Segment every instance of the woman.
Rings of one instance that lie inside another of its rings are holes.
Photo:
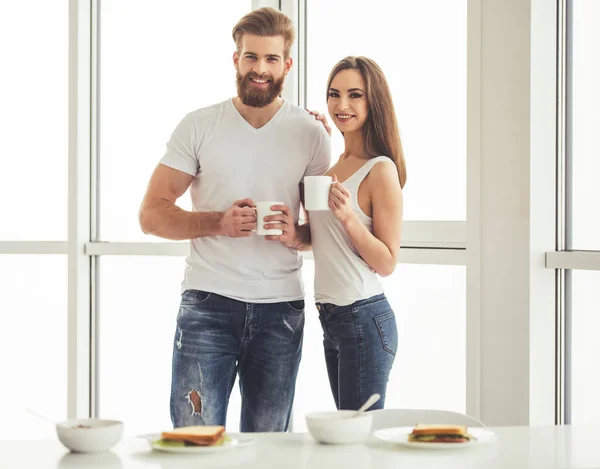
[[[402,204],[402,191],[406,178],[405,163],[390,91],[383,72],[375,62],[365,57],[346,57],[334,67],[328,80],[327,93],[328,112],[333,122],[344,137],[345,149],[338,161],[326,174],[333,176],[329,200],[330,211],[310,211],[310,227],[315,263],[315,298],[323,330],[326,364],[333,396],[338,409],[358,409],[371,394],[379,393],[383,398],[371,408],[383,408],[387,384],[398,343],[395,317],[377,277],[390,275],[394,271],[401,238]]]

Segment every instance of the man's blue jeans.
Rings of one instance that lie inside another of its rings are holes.
[[[395,316],[385,296],[382,294],[345,306],[317,303],[324,336],[323,342],[328,375],[335,403],[338,409],[356,410],[374,393],[379,393],[382,397],[370,410],[381,409],[384,405],[388,380],[398,346],[398,337]]]
[[[170,407],[173,427],[196,425],[225,425],[229,399],[237,373],[239,380],[242,406],[240,432],[262,432],[287,431],[293,402],[297,374],[301,356],[304,322],[304,300],[264,304],[241,302],[209,292],[187,289],[182,295],[174,342]]]

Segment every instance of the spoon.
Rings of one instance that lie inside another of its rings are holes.
[[[26,408],[25,411],[38,418],[42,420],[52,424],[56,426],[57,422],[32,410],[33,409]]]
[[[370,396],[367,400],[358,410],[355,414],[350,417],[351,418],[359,417],[360,416],[368,409],[373,405],[381,398],[380,394],[376,393]]]

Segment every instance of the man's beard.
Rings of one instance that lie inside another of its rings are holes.
[[[271,75],[261,76],[255,73],[250,72],[243,76],[238,71],[236,75],[237,87],[238,94],[243,104],[254,107],[261,108],[266,106],[273,102],[280,95],[282,91],[285,75],[278,79],[274,79]],[[268,87],[264,89],[259,89],[251,84],[250,77],[257,79],[264,79],[268,80]]]

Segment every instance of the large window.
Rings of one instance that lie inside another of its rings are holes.
[[[571,195],[572,223],[572,248],[582,250],[600,250],[600,219],[598,205],[600,198],[600,185],[598,181],[600,174],[600,139],[598,129],[600,129],[600,30],[597,26],[600,19],[600,3],[596,0],[578,0],[572,2],[572,13],[571,74],[572,82],[571,119],[572,191]]]
[[[568,0],[567,5],[568,18],[567,81],[569,86],[567,96],[567,202],[567,249],[596,252],[579,252],[578,259],[588,261],[600,252],[600,218],[598,214],[600,166],[600,139],[597,134],[600,123],[600,32],[597,27],[600,17],[600,2],[593,0]],[[567,272],[565,285],[568,301],[566,305],[566,352],[569,360],[566,364],[567,408],[566,422],[576,424],[597,422],[600,418],[600,407],[597,396],[600,392],[600,374],[596,372],[600,349],[597,332],[600,325],[600,271],[573,270]],[[591,267],[600,270],[600,266]]]
[[[2,376],[0,415],[3,423],[0,433],[1,440],[54,437],[55,427],[42,419],[63,420],[67,413],[67,258],[65,254],[43,255],[44,245],[52,247],[47,251],[60,252],[61,243],[46,243],[67,240],[68,113],[69,5],[68,0],[31,0],[26,2],[0,2],[0,56],[3,62],[0,83],[0,245],[10,246],[0,250],[11,254],[0,254],[0,366]],[[13,249],[12,245],[27,247]]]
[[[48,419],[59,421],[66,417],[67,398],[67,260],[65,255],[0,255],[0,347],[2,382],[0,413],[4,424],[0,430],[0,439],[23,439],[51,437],[55,435],[55,426],[34,415],[38,414]]]
[[[127,433],[135,434],[168,428],[170,424],[169,405],[172,346],[179,300],[179,288],[184,266],[183,258],[177,257],[105,256],[100,259],[100,273],[99,286],[101,294],[99,321],[99,409],[101,417],[121,419],[127,422]]]
[[[466,0],[395,1],[392,14],[388,0],[372,0],[367,3],[357,0],[307,0],[307,105],[309,109],[327,112],[326,99],[327,77],[335,64],[347,55],[363,55],[375,60],[385,73],[392,92],[407,164],[408,181],[404,191],[405,204],[404,220],[466,220],[466,34]],[[334,129],[332,152],[334,162],[343,150],[343,141],[340,133]]]
[[[152,239],[142,233],[138,224],[137,215],[150,175],[164,153],[166,143],[175,127],[187,113],[231,97],[235,95],[235,73],[232,58],[235,47],[231,34],[233,26],[246,13],[251,10],[251,0],[217,2],[210,0],[174,0],[155,2],[140,0],[103,0],[101,4],[100,43],[100,120],[99,124],[100,152],[100,210],[99,231],[101,240],[120,241],[148,241]],[[183,208],[190,209],[191,203],[188,194],[181,199]],[[132,35],[132,24],[136,31]]]
[[[0,78],[0,119],[2,147],[0,151],[0,240],[65,240],[67,236],[67,208],[68,118],[68,0],[52,1],[37,0],[24,2],[0,2],[0,55],[2,59],[2,72]]]

